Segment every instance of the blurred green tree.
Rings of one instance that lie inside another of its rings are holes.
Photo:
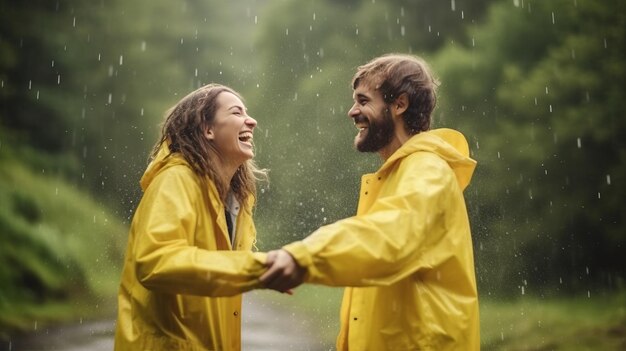
[[[484,293],[513,295],[527,293],[546,295],[562,292],[578,292],[596,289],[615,289],[623,285],[626,272],[620,254],[626,242],[622,234],[626,231],[619,204],[626,194],[623,182],[626,171],[623,165],[625,144],[623,140],[626,125],[620,117],[626,112],[624,82],[626,78],[626,42],[623,31],[626,15],[624,3],[612,4],[605,2],[556,0],[536,3],[513,2],[493,5],[485,24],[470,30],[473,45],[449,45],[437,55],[436,65],[443,81],[444,119],[458,121],[473,139],[474,153],[480,164],[475,183],[469,194],[477,243],[478,273]]]

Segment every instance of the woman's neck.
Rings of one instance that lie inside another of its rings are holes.
[[[234,165],[219,157],[215,157],[214,162],[211,162],[216,165],[216,174],[224,188],[224,193],[220,196],[224,197],[223,201],[225,201],[228,193],[230,192],[230,185],[233,178],[236,172],[240,165]]]

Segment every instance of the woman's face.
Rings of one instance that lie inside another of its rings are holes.
[[[252,142],[253,138],[253,131],[257,124],[256,120],[247,115],[247,111],[242,101],[235,95],[229,92],[222,92],[217,97],[216,101],[218,108],[217,108],[212,126],[207,130],[206,135],[213,143],[222,160],[231,164],[238,166],[242,164],[246,161],[253,158],[254,154],[253,146]]]

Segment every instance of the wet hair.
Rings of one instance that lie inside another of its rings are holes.
[[[366,64],[359,67],[352,80],[352,88],[356,89],[360,84],[366,84],[381,92],[383,99],[388,106],[404,93],[408,99],[408,108],[403,114],[404,127],[408,134],[413,135],[430,129],[433,111],[436,105],[436,89],[439,84],[433,76],[430,69],[424,60],[416,56],[399,54],[388,54],[374,59]]]
[[[249,196],[256,196],[256,182],[260,179],[265,179],[267,171],[257,167],[253,160],[247,160],[237,170],[229,184],[224,184],[218,175],[217,166],[213,161],[219,159],[220,155],[212,142],[205,135],[205,131],[213,125],[218,105],[217,98],[221,93],[228,92],[243,100],[239,93],[228,87],[217,84],[208,84],[192,92],[183,98],[165,113],[165,120],[162,126],[161,136],[154,146],[150,158],[154,159],[165,142],[168,146],[170,153],[168,157],[175,153],[181,155],[192,168],[195,173],[202,177],[207,176],[215,183],[222,201],[226,200],[229,187],[240,204],[246,206]]]

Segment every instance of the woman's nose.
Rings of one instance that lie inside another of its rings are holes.
[[[252,117],[248,116],[245,121],[246,125],[247,125],[253,128],[257,126],[257,121]]]

